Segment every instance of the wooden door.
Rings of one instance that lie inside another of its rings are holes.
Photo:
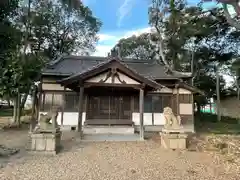
[[[130,102],[131,96],[127,96],[127,95],[123,96],[115,93],[112,93],[107,96],[106,95],[98,96],[89,96],[87,112],[87,118],[88,124],[92,124],[111,125],[132,124]]]

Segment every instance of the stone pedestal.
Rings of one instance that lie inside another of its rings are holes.
[[[41,153],[46,154],[50,154],[54,155],[58,153],[60,149],[61,139],[61,131],[39,131],[31,133],[31,152]]]
[[[187,134],[181,131],[177,130],[170,130],[162,129],[164,130],[160,133],[161,137],[161,146],[166,149],[174,149],[172,150],[178,149],[182,149],[182,150],[187,148]]]

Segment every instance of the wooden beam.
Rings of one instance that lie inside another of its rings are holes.
[[[125,87],[129,88],[140,89],[141,87],[141,85],[137,84],[121,84],[105,83],[99,83],[85,82],[84,85],[85,88],[94,87]]]
[[[82,133],[82,119],[83,105],[83,101],[84,87],[80,87],[79,96],[79,109],[78,124],[78,132]]]
[[[144,107],[144,90],[142,89],[140,89],[139,98],[139,109],[140,125],[140,140],[144,140],[144,121],[143,123],[144,119],[143,119],[144,117],[144,113],[143,115]]]

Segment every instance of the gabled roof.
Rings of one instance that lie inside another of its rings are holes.
[[[73,75],[63,79],[60,81],[59,81],[61,85],[66,85],[74,83],[81,81],[85,81],[84,80],[103,72],[111,68],[116,68],[122,72],[126,74],[132,78],[145,84],[151,87],[151,88],[158,89],[164,87],[152,79],[141,75],[136,71],[129,67],[124,63],[119,60],[120,59],[114,58],[109,58],[108,60],[91,67],[90,69],[85,69],[85,71],[77,73]]]
[[[106,61],[108,61],[107,57],[85,56],[63,56],[52,62],[42,71],[43,76],[44,75],[70,76],[73,75],[77,73],[82,73],[98,65],[100,65]],[[158,64],[156,60],[151,60],[151,61],[121,58],[121,62],[122,62],[130,68],[135,71],[139,74],[147,78],[150,78],[154,80],[167,79],[169,79],[190,78],[189,74],[183,75],[178,72],[175,71],[171,73],[167,73],[167,70],[162,65]]]

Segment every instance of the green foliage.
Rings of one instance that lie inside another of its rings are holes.
[[[240,32],[232,28],[227,22],[222,9],[214,9],[210,12],[205,12],[201,7],[187,6],[184,1],[172,1],[156,0],[152,3],[154,4],[150,10],[150,24],[156,28],[155,32],[142,34],[139,36],[133,36],[119,41],[113,49],[120,47],[120,52],[122,57],[130,57],[138,59],[158,59],[164,66],[165,64],[161,56],[159,56],[160,52],[159,43],[160,45],[160,36],[164,36],[163,43],[163,51],[167,62],[172,66],[174,70],[183,71],[191,71],[191,64],[193,64],[194,85],[205,92],[206,97],[196,96],[194,101],[201,105],[208,103],[208,99],[216,95],[216,69],[224,64],[228,65],[236,55],[238,51],[240,36],[238,36]],[[225,82],[222,76],[220,76],[220,94],[225,94]]]
[[[229,24],[239,30],[240,30],[240,24],[239,20],[240,12],[240,7],[239,0],[217,0],[217,2],[221,3],[223,7],[224,11],[224,13]],[[233,6],[232,7],[230,10],[229,5]],[[211,0],[204,0],[207,1],[213,1]],[[234,16],[231,15],[233,14]]]
[[[75,52],[82,54],[88,54],[95,50],[95,45],[97,40],[98,40],[96,35],[99,30],[101,23],[97,18],[93,16],[91,10],[87,7],[86,7],[81,3],[70,11],[69,10],[67,5],[55,2],[49,0],[43,1],[33,0],[32,4],[34,7],[31,12],[31,40],[33,43],[32,50],[44,52],[45,55],[50,59],[56,58],[62,54],[69,54]],[[24,27],[24,18],[20,18],[21,22],[20,26]]]
[[[17,96],[18,92],[23,93],[28,93],[31,86],[33,85],[34,81],[38,80],[40,75],[39,73],[43,67],[44,61],[41,57],[42,56],[37,56],[34,54],[27,54],[24,59],[14,54],[9,58],[2,75],[2,77],[0,80],[0,87],[2,88],[0,92],[0,96],[15,97]]]
[[[205,113],[201,113],[195,116],[195,123],[196,131],[200,133],[220,134],[240,134],[240,128],[239,119],[230,117],[223,116],[221,119],[221,122],[218,121],[217,116],[216,114]]]
[[[70,1],[34,0],[30,0],[27,5],[21,3],[21,7],[17,0],[13,0],[8,4],[4,4],[4,6],[0,6],[0,18],[2,18],[0,26],[0,41],[1,45],[0,50],[1,59],[0,74],[0,97],[11,98],[15,98],[18,92],[22,94],[28,94],[35,81],[39,80],[41,70],[49,61],[58,57],[62,54],[68,54],[76,52],[80,54],[87,54],[95,50],[95,45],[97,40],[97,33],[102,23],[97,18],[93,16],[91,10],[78,1]]]
[[[120,47],[120,53],[122,57],[127,57],[136,59],[140,59],[147,60],[152,59],[156,57],[156,46],[155,44],[151,44],[151,40],[153,37],[153,35],[149,33],[144,33],[139,36],[135,36],[135,35],[125,39],[121,39],[118,43],[112,50],[112,51],[119,47]]]
[[[0,117],[4,117],[11,116],[13,115],[13,113],[12,109],[8,109],[2,108],[4,109],[0,109]],[[1,119],[2,118],[0,118],[0,119]]]
[[[0,42],[1,46],[0,47],[0,67],[1,69],[4,65],[5,61],[4,62],[5,57],[8,57],[12,50],[16,49],[17,44],[18,45],[20,37],[19,39],[19,36],[18,31],[14,28],[12,23],[10,20],[10,16],[14,15],[16,12],[17,7],[18,9],[18,0],[12,0],[14,1],[10,1],[7,3],[0,3]]]
[[[11,21],[10,17],[15,15],[18,7],[18,1],[16,0],[12,0],[14,1],[9,1],[4,3],[0,3],[0,45],[1,43],[0,50],[0,97],[4,95],[7,89],[8,83],[9,82],[5,82],[3,85],[2,83],[8,67],[11,57],[17,49],[20,43],[21,32],[15,28],[15,27]]]
[[[5,0],[1,1],[0,6],[0,20],[1,22],[6,21],[8,21],[9,16],[10,16],[16,13],[17,8],[18,6],[19,0],[3,1]]]
[[[197,121],[199,120],[201,122],[205,122],[218,123],[217,116],[216,114],[206,113],[200,113],[202,114],[198,114],[196,119]],[[223,123],[234,124],[238,124],[238,120],[240,119],[224,116],[223,117],[221,122]]]
[[[67,6],[69,10],[70,11],[80,8],[81,5],[82,7],[82,2],[79,0],[60,0],[60,3],[63,5]]]

